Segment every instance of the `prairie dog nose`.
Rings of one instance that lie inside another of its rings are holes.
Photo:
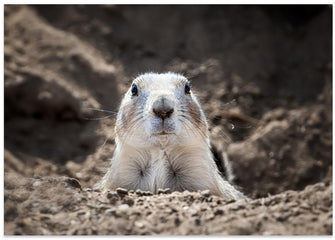
[[[173,104],[173,102],[164,97],[161,98],[157,100],[153,103],[153,111],[155,115],[159,117],[163,120],[170,117],[174,111]]]

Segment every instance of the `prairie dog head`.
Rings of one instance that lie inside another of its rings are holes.
[[[115,129],[118,142],[139,148],[152,147],[156,146],[162,148],[169,146],[180,145],[178,146],[196,145],[207,141],[207,123],[203,112],[198,102],[196,97],[192,92],[189,81],[184,76],[173,73],[165,73],[161,74],[147,73],[137,77],[133,82],[122,101],[118,115]]]

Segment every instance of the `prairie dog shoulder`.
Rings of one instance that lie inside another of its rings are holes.
[[[187,190],[192,191],[209,189],[213,194],[218,195],[228,200],[245,198],[243,194],[237,190],[220,176],[211,152],[206,118],[196,97],[192,91],[188,79],[181,75],[169,72],[161,74],[149,73],[141,75],[135,79],[122,100],[117,117],[115,129],[116,135],[116,147],[110,167],[101,182],[100,187],[106,189],[113,189],[119,187],[130,189],[138,189],[156,192],[160,188],[168,188],[179,191]]]

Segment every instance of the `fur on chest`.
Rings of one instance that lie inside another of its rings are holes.
[[[160,188],[169,188],[172,190],[182,191],[186,189],[192,190],[192,185],[199,186],[198,180],[199,182],[206,172],[206,159],[196,156],[196,152],[181,151],[177,149],[169,151],[162,150],[135,152],[128,156],[127,160],[120,163],[118,170],[118,181],[120,181],[122,186],[128,189],[140,189],[155,192]]]

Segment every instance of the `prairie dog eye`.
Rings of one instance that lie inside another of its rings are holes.
[[[186,83],[185,86],[185,94],[190,94],[190,89],[191,91],[189,83]]]
[[[133,84],[131,88],[132,97],[133,96],[137,96],[138,94],[138,90],[136,84]]]

